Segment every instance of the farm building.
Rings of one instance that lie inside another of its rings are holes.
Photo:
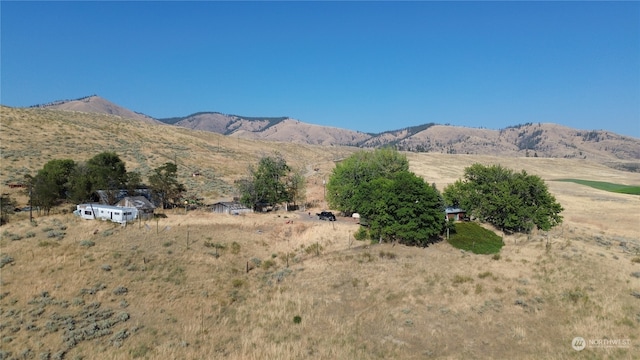
[[[141,219],[148,219],[153,218],[154,214],[155,206],[148,199],[143,196],[133,196],[131,197],[127,196],[114,205],[120,207],[134,207],[137,209]]]
[[[447,207],[445,210],[446,218],[447,220],[460,221],[464,220],[466,216],[466,211],[462,209],[453,207]]]
[[[219,202],[212,205],[212,211],[215,213],[223,213],[235,215],[252,212],[252,209],[246,207],[238,202]]]
[[[130,195],[129,191],[124,189],[118,190],[96,190],[92,195],[92,201],[94,201],[106,205],[112,205],[120,201],[126,197]],[[153,201],[152,190],[146,188],[134,189],[132,196],[141,196],[145,197],[148,201]],[[159,205],[154,203],[156,207]]]
[[[137,218],[138,210],[134,207],[125,207],[106,205],[94,203],[87,204],[81,204],[77,205],[77,209],[74,213],[84,219],[99,219],[113,221],[111,222],[125,223],[129,221],[133,221]]]

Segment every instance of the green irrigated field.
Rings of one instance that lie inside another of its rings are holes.
[[[594,181],[578,179],[560,179],[556,181],[571,182],[592,187],[601,190],[618,193],[636,195],[640,195],[640,186],[618,184],[606,182],[598,181]]]

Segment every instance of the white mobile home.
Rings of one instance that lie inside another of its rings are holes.
[[[75,213],[79,216],[85,219],[98,219],[107,220],[120,223],[124,223],[135,220],[138,215],[138,210],[134,207],[124,207],[105,205],[94,203],[84,204],[77,205],[77,209]]]

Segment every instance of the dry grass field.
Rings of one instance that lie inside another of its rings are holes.
[[[302,212],[278,212],[231,216],[200,211],[168,210],[165,218],[121,226],[112,223],[83,220],[61,212],[29,222],[27,213],[13,216],[10,223],[0,227],[0,358],[64,359],[425,359],[640,359],[640,197],[611,193],[553,179],[574,178],[640,185],[640,174],[620,171],[586,160],[431,154],[408,154],[411,170],[440,189],[462,176],[465,167],[476,162],[501,165],[541,176],[564,208],[565,223],[548,233],[504,236],[505,245],[498,256],[465,253],[443,242],[424,248],[371,244],[352,239],[358,224],[339,216],[337,223],[320,221]],[[279,151],[289,163],[308,169],[308,200],[322,204],[322,179],[329,175],[335,161],[356,149],[308,146],[240,140],[216,135],[87,114],[2,108],[2,192],[9,192],[24,202],[24,197],[3,185],[35,171],[50,159],[68,157],[81,162],[104,150],[114,150],[127,162],[127,169],[144,172],[177,156],[182,179],[190,190],[203,195],[210,202],[233,193],[231,186],[260,155]],[[576,336],[588,341],[585,350],[575,351],[570,344]],[[197,170],[206,175],[192,180],[189,172]]]

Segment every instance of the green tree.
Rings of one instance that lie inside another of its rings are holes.
[[[70,182],[70,187],[69,198],[73,201],[79,203],[86,202],[92,200],[92,196],[95,189],[96,190],[91,180],[90,171],[87,165],[83,163],[81,163],[76,166],[76,168],[71,177]]]
[[[132,172],[127,172],[126,175],[126,186],[127,194],[130,196],[134,196],[136,190],[143,186],[141,173],[134,171]]]
[[[286,178],[285,183],[287,189],[288,195],[288,201],[292,201],[293,205],[298,205],[306,201],[306,180],[301,169],[296,170],[291,170],[291,171]]]
[[[260,159],[257,168],[251,166],[249,169],[249,177],[238,182],[238,187],[241,194],[240,200],[244,205],[249,206],[256,210],[266,206],[273,206],[285,202],[290,202],[294,200],[294,196],[301,195],[296,193],[300,188],[300,178],[292,182],[291,173],[291,169],[280,155],[276,154],[275,156],[265,156]],[[296,182],[295,191],[292,190]]]
[[[186,191],[184,185],[178,182],[177,175],[177,166],[173,162],[168,162],[163,165],[153,170],[153,174],[149,176],[149,184],[157,200],[162,204],[163,208],[168,208],[179,204],[182,197],[182,193]]]
[[[434,241],[441,235],[445,224],[442,198],[436,188],[429,185],[422,179],[408,171],[399,171],[387,178],[379,177],[369,182],[361,183],[356,189],[352,200],[359,210],[360,214],[370,226],[369,231],[371,238],[381,241],[396,241],[405,245],[418,246],[425,246]]]
[[[86,164],[89,178],[92,188],[92,192],[98,190],[103,190],[107,192],[108,200],[109,204],[115,202],[117,193],[126,187],[127,179],[126,165],[115,152],[103,152],[88,160]]]
[[[52,207],[68,197],[70,188],[70,183],[71,176],[74,172],[77,165],[73,160],[67,159],[57,159],[47,162],[31,181],[32,189],[32,196],[34,205],[39,206],[48,213]]]
[[[69,180],[76,167],[76,163],[72,160],[68,159],[57,159],[47,162],[42,169],[40,170],[37,176],[43,176],[50,180],[50,185],[54,186],[54,190],[59,199],[64,199],[67,197],[67,193],[69,189]]]
[[[384,148],[373,151],[359,151],[337,164],[333,170],[326,187],[326,196],[329,206],[333,209],[339,210],[345,213],[359,212],[358,205],[354,200],[355,191],[360,184],[369,182],[378,178],[384,178],[389,179],[395,174],[404,171],[408,171],[409,167],[407,158],[394,149],[388,148]]]
[[[515,173],[511,170],[498,165],[486,166],[479,164],[475,164],[465,169],[464,179],[458,180],[444,189],[443,194],[447,203],[461,207],[482,221],[490,223],[497,227],[509,232],[528,232],[535,227],[546,231],[562,222],[562,216],[559,215],[563,208],[549,192],[545,183],[540,177],[527,174],[524,170],[519,173]]]
[[[16,201],[8,195],[0,195],[0,225],[4,224],[8,222],[9,215],[14,213],[14,211],[17,205]]]
[[[32,204],[37,207],[39,211],[42,210],[48,214],[51,208],[57,204],[59,200],[58,191],[57,191],[55,182],[50,178],[40,172],[33,178],[32,187]]]

